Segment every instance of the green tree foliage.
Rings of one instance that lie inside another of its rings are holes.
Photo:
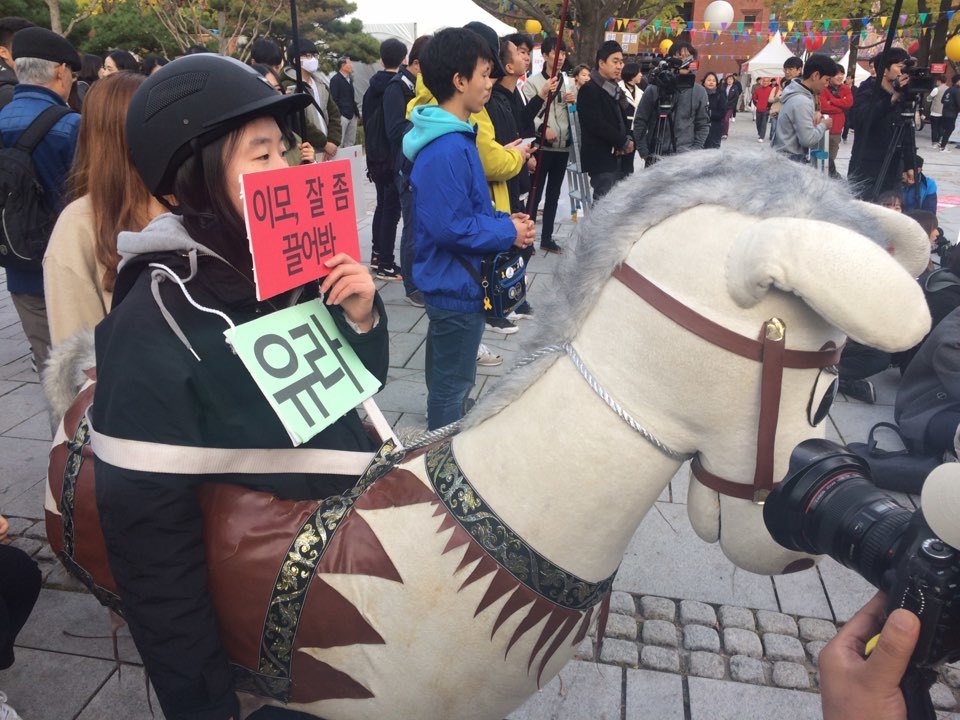
[[[371,63],[379,59],[379,41],[362,31],[362,23],[355,19],[343,19],[356,10],[356,5],[348,0],[313,0],[308,3],[298,3],[298,19],[302,36],[316,42],[320,56],[321,68],[328,71],[335,69],[335,60],[345,54],[360,62]],[[293,38],[288,4],[282,13],[278,14],[270,34],[285,46]]]

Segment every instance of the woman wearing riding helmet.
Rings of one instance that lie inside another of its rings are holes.
[[[288,498],[320,498],[355,485],[356,476],[312,473],[194,474],[175,461],[161,469],[126,469],[104,461],[96,439],[148,443],[148,461],[162,451],[185,457],[201,449],[291,448],[289,436],[249,374],[224,340],[225,314],[235,325],[322,295],[341,332],[370,371],[383,382],[388,367],[388,338],[384,308],[368,270],[343,253],[328,260],[329,276],[264,302],[256,302],[250,251],[244,228],[238,177],[244,173],[286,167],[284,118],[309,103],[307,95],[280,96],[252,69],[232,59],[204,53],[173,61],[146,80],[133,98],[127,120],[127,136],[133,162],[152,194],[172,210],[154,219],[141,233],[121,233],[117,247],[123,259],[115,285],[112,311],[96,329],[97,390],[90,417],[96,453],[97,502],[111,566],[130,629],[168,720],[224,720],[241,717],[229,665],[208,592],[198,487],[202,482],[230,482]],[[369,452],[376,449],[353,410],[302,447]],[[288,717],[283,710],[265,709],[253,717]],[[110,459],[129,465],[123,453]]]

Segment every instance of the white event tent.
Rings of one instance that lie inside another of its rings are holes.
[[[855,66],[854,81],[854,85],[857,86],[864,80],[870,77],[871,73],[859,62]],[[847,53],[837,62],[845,69],[849,67],[850,53],[848,49]]]
[[[743,64],[743,69],[754,79],[761,77],[783,77],[783,64],[786,59],[793,56],[793,52],[785,45],[778,31],[771,40],[752,58]]]
[[[459,27],[473,21],[479,21],[491,27],[501,36],[516,32],[515,28],[504,23],[469,0],[444,0],[440,2],[399,2],[395,0],[355,0],[358,9],[349,17],[358,19],[363,22],[365,32],[382,41],[388,38],[398,38],[409,48],[417,36],[434,33],[444,27]]]

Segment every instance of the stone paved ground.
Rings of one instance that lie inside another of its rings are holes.
[[[683,471],[672,482],[634,536],[618,576],[600,662],[593,661],[589,638],[578,651],[578,659],[511,716],[511,720],[616,720],[642,717],[669,720],[812,720],[820,717],[815,660],[824,643],[874,592],[861,578],[830,560],[804,573],[771,579],[736,570],[716,547],[696,538],[685,516],[686,482]],[[54,562],[45,541],[42,519],[43,480],[50,437],[42,395],[1,273],[0,276],[0,512],[12,519],[14,543],[36,557],[44,571],[45,585],[36,609],[18,641],[16,666],[0,675],[0,687],[26,720],[146,720],[150,715],[138,655],[125,629],[119,633],[119,666],[114,663],[106,612]],[[405,303],[398,283],[381,283],[391,328],[391,367],[388,384],[376,399],[390,420],[400,429],[423,429],[426,391],[423,382],[425,315]],[[873,407],[840,398],[832,411],[827,434],[841,441],[863,440],[874,421],[890,419],[898,374],[889,371],[878,379],[879,403]],[[955,155],[924,150],[929,140],[920,138],[928,174],[940,183],[942,197],[960,193],[960,166]],[[484,341],[506,357],[503,367],[479,370],[477,395],[493,385],[515,357],[519,338],[487,334]],[[960,720],[960,715],[946,712],[960,707],[960,669],[947,669],[933,695],[942,717]],[[558,258],[539,255],[532,264],[531,302],[548,290]],[[741,115],[728,142],[731,147],[746,147],[756,142],[749,116]],[[949,239],[958,237],[960,209],[946,208],[939,217]],[[360,225],[364,253],[369,252],[372,193],[367,187],[368,209]],[[576,227],[562,211],[557,238],[568,244]],[[841,169],[845,169],[850,144],[841,148]],[[154,698],[155,718],[162,717]]]

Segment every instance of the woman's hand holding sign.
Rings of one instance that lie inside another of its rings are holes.
[[[349,320],[360,327],[361,331],[366,332],[373,328],[373,304],[376,288],[372,277],[366,267],[345,253],[339,253],[324,263],[331,271],[321,282],[320,289],[327,305],[340,305]]]

